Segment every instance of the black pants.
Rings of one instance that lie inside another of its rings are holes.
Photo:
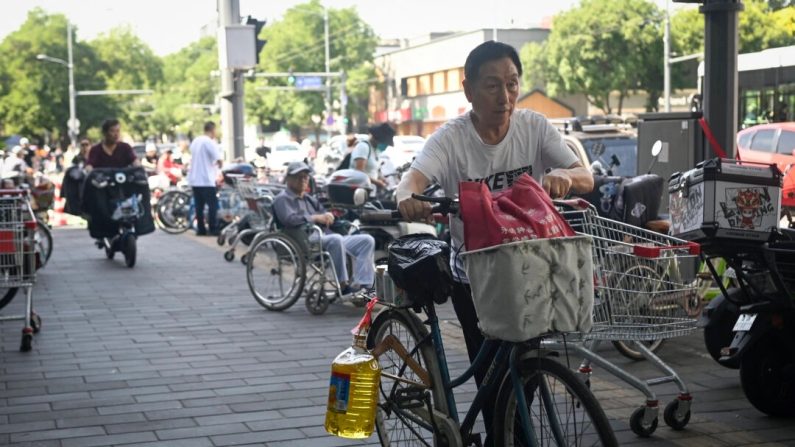
[[[454,282],[453,286],[452,299],[455,312],[462,328],[470,362],[474,362],[484,340],[484,338],[478,327],[478,321],[472,298],[470,285],[461,283]],[[493,417],[493,410],[496,405],[497,388],[487,395],[482,409],[482,413],[487,433],[491,433]],[[487,362],[480,368],[475,370],[474,375],[478,389],[482,385],[484,377],[489,367],[491,362]],[[492,360],[496,351],[490,353]],[[489,440],[490,436],[487,436],[487,445],[490,445]]]
[[[217,215],[218,203],[215,186],[209,187],[192,187],[193,191],[197,224],[197,233],[207,233],[207,228],[205,225],[204,212],[205,204],[208,208],[207,225],[211,234],[218,231]]]

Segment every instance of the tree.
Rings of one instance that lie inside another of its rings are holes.
[[[40,143],[48,132],[53,131],[52,137],[63,140],[67,134],[67,121],[69,116],[68,67],[51,62],[37,61],[36,56],[40,53],[67,61],[67,18],[60,14],[51,15],[39,8],[34,8],[28,14],[26,21],[0,43],[0,92],[0,122],[6,133],[11,134],[17,133],[31,137]],[[92,47],[73,38],[73,52],[75,85],[78,90],[88,87],[87,83],[94,79],[92,75],[97,67],[97,59]],[[102,117],[114,113],[113,107],[93,97],[80,98],[77,102],[77,114],[84,129],[96,124]],[[105,88],[101,80],[91,88]]]
[[[216,39],[212,37],[205,37],[176,52],[163,58],[163,81],[152,99],[155,106],[150,121],[157,134],[167,134],[171,136],[201,134],[203,122],[211,119],[218,121],[215,106],[215,95],[218,88],[219,78],[210,75],[219,69]]]
[[[767,2],[763,0],[743,0],[744,9],[739,13],[739,53],[747,53],[760,51],[768,48],[795,45],[795,9],[785,0],[777,2]],[[703,52],[704,44],[704,15],[700,13],[697,8],[679,10],[672,18],[672,49],[680,54],[689,54]]]
[[[583,0],[578,6],[555,17],[552,31],[543,47],[533,46],[522,50],[524,67],[533,67],[533,72],[524,77],[528,85],[546,80],[546,87],[552,95],[580,93],[585,95],[589,103],[610,113],[621,113],[624,99],[631,91],[646,90],[654,105],[662,89],[662,45],[661,14],[654,4],[646,0]],[[618,104],[611,104],[611,92],[619,92]],[[540,65],[541,75],[534,72]]]
[[[91,44],[101,62],[94,78],[105,84],[108,90],[155,89],[163,80],[162,61],[145,42],[135,35],[128,26],[116,28],[94,39]],[[149,118],[154,108],[152,98],[135,95],[115,95],[104,98],[109,102],[113,102],[121,113],[119,117],[125,125],[125,129],[140,141],[151,135],[153,130]]]
[[[262,30],[261,36],[268,41],[260,56],[259,70],[265,72],[325,72],[323,7],[319,0],[312,0],[287,10],[282,20],[271,24]],[[375,78],[375,72],[372,66],[372,57],[377,41],[372,29],[360,18],[354,8],[328,9],[329,24],[330,72],[343,71],[349,75],[346,87],[349,98],[348,113],[355,113],[362,108],[360,100],[366,102],[368,91],[366,82]],[[260,79],[250,82],[246,90],[247,116],[256,120],[263,126],[269,127],[281,122],[295,130],[312,122],[312,116],[325,116],[325,93],[315,91],[257,91],[256,87],[287,86],[287,79],[270,78],[265,80]],[[339,101],[338,86],[333,86],[332,91],[332,101]]]

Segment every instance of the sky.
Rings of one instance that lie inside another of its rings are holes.
[[[25,20],[29,10],[39,6],[49,13],[64,13],[76,27],[78,39],[89,40],[117,26],[126,24],[160,56],[173,53],[199,38],[202,26],[212,22],[216,18],[217,0],[0,0],[2,11],[0,15],[0,40],[18,28]],[[432,31],[457,31],[481,28],[538,26],[555,13],[571,8],[579,0],[480,0],[322,0],[322,4],[330,8],[356,7],[362,19],[372,26],[377,35],[383,38],[410,38]],[[259,19],[278,20],[287,9],[308,0],[239,0],[241,16],[251,15]],[[663,8],[666,0],[654,0]],[[488,15],[480,13],[487,3]]]

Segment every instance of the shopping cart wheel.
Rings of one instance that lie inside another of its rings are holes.
[[[679,399],[675,399],[666,406],[664,410],[664,422],[670,427],[675,430],[683,430],[689,422],[691,415],[691,413],[689,409],[683,412],[679,411],[681,402]]]
[[[42,325],[42,320],[40,316],[38,314],[32,313],[30,321],[30,325],[33,329],[33,333],[39,333]]]
[[[649,423],[644,422],[646,411],[651,411],[645,406],[641,406],[633,412],[630,418],[630,427],[633,432],[640,437],[650,437],[656,429],[658,425],[658,418],[656,417]]]
[[[32,348],[32,341],[33,337],[32,330],[27,328],[23,330],[20,348],[20,352],[29,352]]]
[[[233,251],[226,251],[224,254],[224,259],[229,262],[231,262],[233,261],[235,256]]]

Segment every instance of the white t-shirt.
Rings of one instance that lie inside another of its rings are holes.
[[[191,186],[198,187],[202,187],[215,186],[218,173],[218,167],[216,162],[221,159],[218,145],[205,134],[194,139],[190,145],[191,159],[188,181]]]
[[[351,153],[350,164],[350,169],[356,169],[356,159],[367,159],[367,163],[364,172],[366,172],[370,178],[378,178],[379,163],[375,148],[372,147],[369,142],[362,141],[358,141]]]
[[[486,183],[490,190],[497,191],[510,187],[521,174],[527,173],[540,183],[547,169],[567,168],[579,161],[573,151],[567,148],[558,130],[551,125],[543,115],[526,109],[518,109],[512,114],[508,132],[502,141],[495,145],[485,144],[478,134],[471,120],[471,111],[450,121],[437,130],[429,139],[412,164],[412,168],[417,169],[433,182],[439,183],[448,196],[458,195],[459,181],[478,181]],[[457,217],[451,220],[452,252],[452,265],[456,280],[467,282],[459,252],[465,252],[462,221]]]

